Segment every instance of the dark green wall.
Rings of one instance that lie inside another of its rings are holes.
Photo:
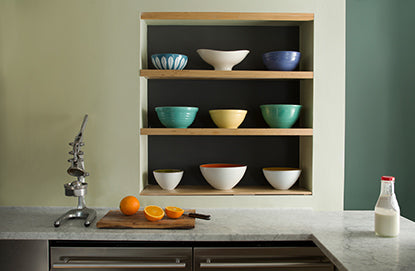
[[[413,14],[415,7],[415,0],[346,0],[346,115],[345,178],[345,209],[353,210],[362,209],[373,209],[380,191],[380,176],[385,175],[391,175],[396,177],[395,187],[402,215],[410,219],[415,220],[415,104],[415,18]]]

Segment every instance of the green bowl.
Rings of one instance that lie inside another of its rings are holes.
[[[160,121],[165,127],[170,128],[188,128],[193,122],[199,109],[198,107],[178,106],[164,106],[162,107],[156,107],[155,110]]]
[[[260,105],[261,112],[264,119],[267,124],[272,128],[291,128],[295,123],[300,115],[301,105],[283,104],[268,104],[266,105]]]

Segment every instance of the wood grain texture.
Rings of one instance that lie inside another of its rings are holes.
[[[203,135],[222,136],[226,135],[233,136],[313,136],[313,128],[292,128],[288,129],[266,128],[240,128],[236,129],[214,128],[149,128],[143,128],[139,131],[141,135]]]
[[[206,70],[168,70],[146,69],[141,69],[140,72],[140,76],[150,79],[192,79],[197,80],[204,79],[227,80],[260,80],[283,79],[313,79],[313,71],[284,71],[250,70],[236,70],[228,71]]]
[[[144,212],[140,210],[136,214],[129,216],[124,215],[118,210],[110,210],[105,216],[96,223],[97,228],[116,229],[190,229],[195,227],[195,219],[190,217],[186,215],[182,215],[180,218],[174,219],[169,218],[166,216],[162,219],[158,221],[152,222],[147,220],[144,215]],[[185,212],[195,212],[194,208],[189,210],[185,210]]]
[[[246,21],[244,20],[253,21],[314,21],[314,13],[263,13],[241,12],[143,12],[141,15],[141,19],[146,20],[227,20]]]
[[[270,186],[245,186],[235,187],[230,190],[218,190],[206,185],[187,185],[179,186],[175,189],[170,191],[161,189],[158,185],[147,185],[144,189],[139,195],[149,195],[172,196],[207,195],[270,195],[310,195],[313,193],[311,191],[298,187],[294,187],[288,190],[280,190],[274,189]]]

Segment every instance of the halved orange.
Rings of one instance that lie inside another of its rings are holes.
[[[164,216],[165,213],[164,213],[163,209],[157,206],[151,205],[144,208],[144,214],[147,220],[152,221],[156,221],[161,220]]]
[[[166,208],[165,206],[165,211],[166,215],[170,218],[178,218],[182,216],[184,212],[184,210],[178,207],[168,206]]]

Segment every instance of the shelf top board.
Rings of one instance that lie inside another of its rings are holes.
[[[294,187],[288,190],[280,190],[274,189],[270,186],[237,186],[230,190],[221,190],[213,189],[212,187],[204,185],[197,186],[195,185],[187,185],[179,186],[173,190],[165,190],[161,189],[159,185],[147,185],[144,189],[139,195],[158,196],[199,196],[238,195],[312,195],[312,192],[304,188]]]
[[[314,13],[254,13],[246,12],[248,13],[240,12],[142,12],[141,15],[141,19],[146,20],[222,20],[245,21],[314,21]]]
[[[256,80],[289,79],[313,79],[314,75],[312,71],[274,71],[252,70],[236,70],[228,71],[206,70],[168,70],[146,69],[141,69],[139,75],[148,79],[204,79],[227,80]]]
[[[183,135],[194,136],[201,135],[224,136],[313,136],[313,128],[290,128],[286,129],[278,128],[240,128],[236,129],[214,128],[142,128],[140,132],[141,135]]]

